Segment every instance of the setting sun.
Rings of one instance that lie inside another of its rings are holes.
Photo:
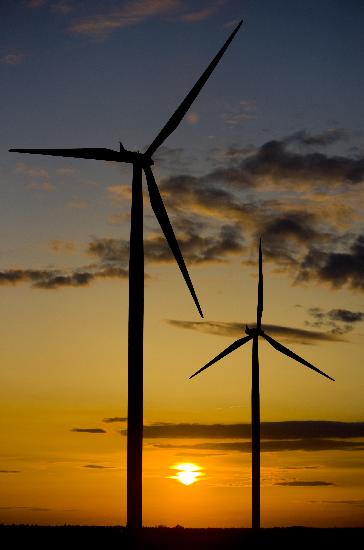
[[[181,463],[173,466],[170,468],[177,470],[176,475],[168,476],[172,479],[175,479],[181,483],[187,486],[192,484],[196,482],[204,475],[201,471],[201,467],[195,464],[191,463]]]

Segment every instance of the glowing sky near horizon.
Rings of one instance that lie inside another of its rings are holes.
[[[363,505],[364,412],[363,407],[364,234],[363,213],[364,153],[363,73],[362,68],[364,5],[357,1],[219,0],[111,0],[82,2],[78,0],[4,0],[0,12],[0,214],[0,327],[2,338],[0,380],[0,522],[106,524],[125,523],[127,379],[127,277],[131,168],[110,163],[9,154],[10,147],[97,147],[145,149],[223,43],[236,21],[244,19],[242,28],[186,118],[155,156],[155,173],[206,318],[202,324],[145,199],[146,300],[145,305],[145,374],[144,525],[250,526],[250,458],[249,447],[251,343],[191,381],[188,377],[235,339],[256,316],[257,236],[263,235],[265,296],[263,320],[270,334],[337,380],[333,383],[282,356],[263,342],[260,346],[262,422],[267,422],[262,455],[262,525],[363,526]],[[177,479],[181,471],[188,482],[196,472],[198,481],[187,485]],[[185,464],[197,465],[200,470],[173,469]],[[283,422],[298,421],[296,433]],[[332,421],[330,435],[325,425],[309,422]]]

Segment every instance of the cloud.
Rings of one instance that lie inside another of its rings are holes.
[[[285,140],[286,143],[296,143],[302,146],[315,147],[327,146],[338,142],[348,140],[348,133],[343,129],[330,128],[318,134],[310,134],[305,130],[296,132],[290,136],[288,136]]]
[[[103,419],[103,422],[108,423],[114,423],[127,422],[127,417],[108,417]]]
[[[23,52],[11,51],[13,52],[8,52],[1,55],[0,58],[0,64],[7,65],[16,65],[20,64],[25,58],[26,56]]]
[[[247,121],[255,118],[256,104],[255,100],[241,100],[237,105],[233,106],[229,106],[222,115],[222,119],[226,124],[234,126],[239,125]]]
[[[304,183],[313,188],[327,183],[330,187],[340,185],[355,185],[364,181],[364,158],[355,158],[340,156],[332,156],[317,152],[300,153],[288,148],[286,140],[271,140],[256,148],[255,152],[235,165],[223,167],[212,171],[205,176],[210,181],[218,180],[230,185],[254,187],[264,185],[268,182],[278,187],[287,186],[294,188],[298,183],[301,187]]]
[[[210,1],[208,7],[203,9],[186,13],[181,16],[181,20],[188,22],[197,22],[202,21],[210,17],[216,13],[225,2],[227,0],[218,0],[214,2]]]
[[[18,162],[16,165],[15,172],[32,178],[44,178],[48,179],[49,177],[49,172],[45,169],[41,167],[34,166],[26,164],[27,163]]]
[[[343,309],[332,309],[326,312],[320,308],[316,307],[308,309],[308,313],[312,317],[313,321],[307,321],[306,324],[317,327],[329,327],[333,334],[345,334],[353,329],[353,325],[364,320],[364,312],[354,311]]]
[[[242,264],[257,267],[257,236],[263,235],[264,264],[272,266],[271,273],[288,276],[294,284],[320,283],[335,289],[347,287],[355,291],[363,290],[364,252],[364,234],[360,234],[360,184],[363,180],[364,158],[324,154],[311,149],[343,138],[343,131],[326,131],[313,136],[303,130],[293,135],[265,143],[258,147],[251,145],[241,148],[234,146],[221,153],[211,152],[215,157],[208,165],[213,167],[197,177],[184,172],[162,179],[160,187],[187,265],[228,262],[232,256],[241,256]],[[128,272],[129,240],[104,237],[95,238],[87,246],[86,253],[93,257],[93,264],[71,269],[5,269],[0,276],[1,284],[29,283],[38,288],[53,289],[64,287],[84,288],[102,278],[127,278]],[[174,259],[159,228],[145,237],[145,260],[151,264],[173,263]],[[328,326],[328,332],[307,331],[273,326],[283,338],[301,342],[310,342],[339,337],[341,333]],[[130,191],[129,187],[109,186],[110,196],[123,199]],[[36,168],[19,168],[24,171],[28,170],[29,177],[47,177]],[[165,154],[165,158],[179,157],[181,152],[175,150]],[[298,140],[310,142],[310,149],[302,148]],[[46,182],[33,184],[43,188]]]
[[[87,286],[96,275],[84,272],[75,272],[68,274],[55,270],[8,269],[10,270],[6,270],[0,271],[0,285],[10,284],[14,285],[20,283],[29,282],[34,288],[45,289],[56,289],[62,287],[78,287]]]
[[[21,472],[18,470],[8,470],[4,469],[6,470],[0,470],[0,474],[16,474]]]
[[[318,248],[314,244],[308,252],[302,263],[298,281],[308,281],[314,279],[328,283],[334,288],[340,288],[345,285],[357,290],[364,290],[364,280],[363,276],[364,270],[364,233],[356,237],[349,247],[349,250],[345,252],[327,252]]]
[[[87,464],[83,466],[84,468],[95,469],[112,469],[112,467],[108,466],[99,465],[93,464]]]
[[[29,189],[36,190],[44,191],[48,192],[52,192],[56,189],[54,185],[49,182],[42,182],[40,183],[32,183],[27,186]]]
[[[48,242],[48,245],[50,249],[54,252],[59,253],[65,253],[70,254],[74,253],[77,247],[76,242],[72,240],[53,239]]]
[[[87,36],[92,38],[103,39],[107,37],[113,32],[119,29],[139,24],[152,17],[174,13],[177,9],[181,7],[181,0],[128,0],[121,8],[114,9],[107,13],[81,18],[73,22],[68,29],[69,33]]]
[[[362,184],[364,180],[364,157],[337,156],[316,152],[297,152],[287,137],[265,143],[259,147],[233,148],[232,154],[220,155],[219,165],[200,176],[185,174],[174,175],[164,179],[160,186],[169,211],[181,217],[187,208],[194,219],[208,219],[210,228],[229,220],[234,223],[246,243],[248,233],[256,243],[258,236],[263,235],[264,259],[274,265],[275,270],[289,275],[297,285],[311,281],[329,284],[334,290],[346,286],[354,290],[363,290],[364,238],[358,222],[362,219],[358,206],[361,202]],[[343,138],[343,130],[309,137],[304,132],[302,139],[323,144]],[[275,199],[269,197],[268,192],[275,190]],[[244,257],[243,262],[252,264]],[[246,246],[240,250],[246,253]],[[339,200],[342,194],[345,200]],[[323,207],[326,215],[322,216]]]
[[[331,486],[335,485],[335,483],[322,481],[301,481],[298,480],[294,481],[280,482],[274,483],[274,485],[285,486],[304,487],[325,486]]]
[[[99,428],[74,428],[69,431],[80,433],[100,434],[108,433],[106,431],[106,430]]]
[[[124,279],[128,277],[128,269],[115,265],[96,265],[72,271],[68,270],[44,269],[9,269],[0,271],[0,285],[15,285],[23,283],[30,283],[33,288],[47,290],[56,290],[62,288],[78,288],[87,287],[97,279],[116,278]]]
[[[29,8],[37,8],[41,7],[46,4],[47,0],[23,0],[23,5]]]
[[[261,438],[267,440],[286,440],[291,440],[323,441],[328,438],[328,444],[336,444],[335,438],[342,439],[364,438],[364,422],[311,421],[284,421],[280,422],[261,422]],[[219,439],[249,439],[251,435],[251,424],[246,423],[226,424],[175,423],[156,423],[149,425],[145,425],[143,429],[144,437],[148,439],[165,438],[183,438],[192,439],[196,438]],[[126,435],[126,430],[121,430],[122,435]],[[356,445],[364,446],[361,442]],[[352,442],[348,442],[349,447]]]
[[[281,337],[282,341],[304,344],[314,344],[321,341],[344,341],[339,336],[334,334],[282,326],[276,325],[264,324],[263,329],[269,334],[276,337]],[[239,337],[245,336],[245,327],[247,323],[250,327],[256,323],[222,322],[210,322],[206,321],[198,322],[175,320],[167,320],[168,323],[178,328],[190,329],[205,333],[224,336]]]
[[[62,0],[51,4],[50,9],[53,12],[62,15],[66,15],[70,13],[76,9],[76,6],[71,2],[66,0]]]
[[[298,451],[314,452],[331,451],[364,451],[364,442],[357,442],[329,439],[297,439],[295,440],[286,440],[272,441],[262,440],[260,448],[261,452],[275,452]],[[152,445],[157,448],[170,449],[213,450],[227,452],[251,452],[251,442],[221,442],[211,443],[206,442],[198,444],[163,444],[157,443]]]
[[[204,226],[200,224],[189,223],[181,220],[174,226],[184,228],[177,237],[185,260],[192,263],[222,262],[225,255],[236,254],[242,250],[242,240],[238,226],[225,224],[218,228],[213,235],[204,234]],[[102,238],[91,241],[88,248],[88,253],[98,257],[102,265],[107,266],[120,265],[127,266],[129,254],[129,244],[126,240],[107,238]],[[175,262],[163,235],[154,234],[144,240],[144,255],[146,262],[157,263]]]

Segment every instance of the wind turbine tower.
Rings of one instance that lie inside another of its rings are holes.
[[[201,317],[203,313],[168,216],[151,168],[154,163],[152,156],[179,125],[234,38],[242,24],[241,20],[224,44],[170,118],[144,153],[129,151],[120,144],[120,151],[103,148],[30,149],[9,149],[12,152],[47,155],[128,163],[133,165],[131,218],[129,272],[129,311],[128,334],[128,418],[127,441],[127,526],[132,529],[142,528],[142,452],[143,430],[143,331],[144,309],[144,271],[142,178],[143,170],[146,177],[151,206],[183,276]]]
[[[263,281],[262,254],[261,239],[259,245],[259,264],[258,295],[256,327],[251,328],[247,326],[245,332],[247,336],[239,339],[229,346],[190,377],[192,378],[248,342],[252,339],[252,377],[251,400],[251,426],[252,448],[252,528],[257,531],[260,527],[260,407],[259,384],[259,368],[258,345],[259,337],[263,337],[271,346],[280,352],[307,367],[317,372],[323,376],[333,381],[335,380],[281,344],[266,333],[263,329],[261,324],[263,311]]]

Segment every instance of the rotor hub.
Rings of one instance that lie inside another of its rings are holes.
[[[248,335],[253,337],[263,335],[264,331],[261,328],[257,327],[250,327],[247,325],[246,324],[245,333]]]

